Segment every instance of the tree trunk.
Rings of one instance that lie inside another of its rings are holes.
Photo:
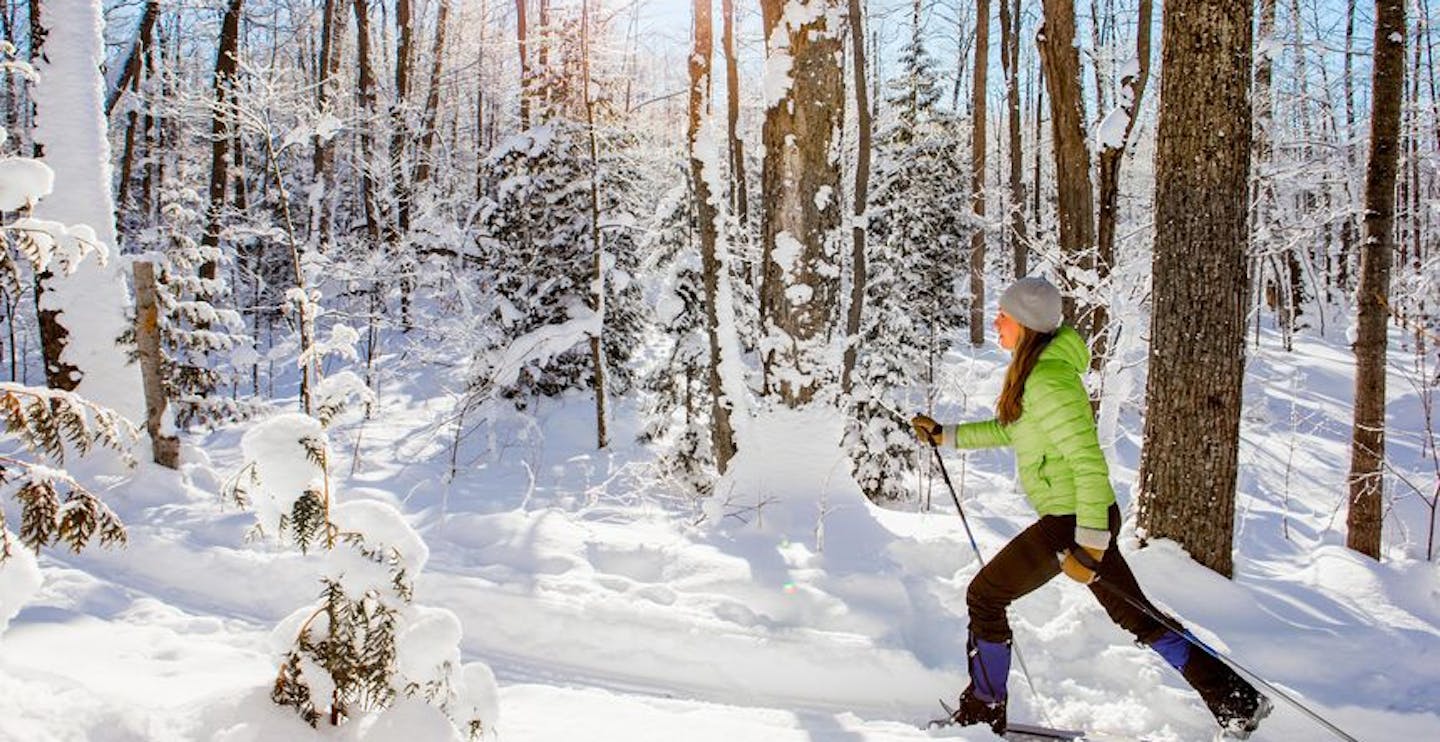
[[[975,229],[971,236],[969,263],[970,309],[969,316],[969,332],[972,345],[978,347],[985,342],[985,289],[986,231],[985,166],[986,162],[987,84],[989,53],[989,0],[977,0],[975,51],[973,68],[972,113],[971,203],[976,222]]]
[[[405,146],[409,139],[409,128],[407,111],[414,43],[414,26],[412,0],[396,0],[396,16],[395,20],[397,36],[395,71],[395,93],[390,112],[392,121],[392,136],[390,144],[390,181],[396,190],[396,230],[391,233],[392,240],[409,231],[411,194],[408,186],[409,174],[404,162]]]
[[[698,152],[702,121],[708,117],[710,108],[713,35],[711,0],[693,0],[693,49],[689,61],[690,84],[688,141],[692,184],[697,209],[705,299],[706,325],[709,351],[708,380],[712,414],[711,441],[718,471],[724,475],[736,450],[730,411],[720,374],[721,356],[719,317],[717,298],[721,271],[730,269],[718,260],[717,239],[721,226],[716,199],[705,173],[707,161],[713,168],[718,162],[718,152]]]
[[[1044,23],[1038,35],[1038,46],[1050,101],[1058,194],[1059,245],[1067,264],[1085,270],[1093,268],[1095,239],[1093,198],[1090,176],[1090,155],[1086,135],[1079,54],[1075,42],[1075,21],[1073,0],[1044,0]],[[1066,319],[1086,336],[1090,336],[1090,308],[1078,306],[1073,294],[1067,293],[1064,303]],[[1062,279],[1068,285],[1071,278],[1066,274]]]
[[[484,143],[486,97],[485,88],[486,57],[485,52],[485,34],[488,18],[488,0],[481,0],[480,5],[477,52],[475,117],[476,137],[475,143],[476,161],[474,198],[478,204],[485,195],[485,171],[486,147]]]
[[[129,210],[131,184],[134,173],[134,162],[136,158],[137,141],[141,124],[138,111],[133,107],[126,114],[126,125],[116,200],[117,207],[122,213]],[[138,93],[142,76],[136,74],[129,77],[129,83],[132,93]],[[148,39],[142,43],[149,44]]]
[[[850,299],[846,321],[846,344],[843,358],[842,391],[848,395],[852,387],[852,375],[856,363],[867,280],[866,248],[868,193],[873,131],[867,84],[863,18],[860,0],[849,0],[849,19],[853,51],[858,135],[854,200],[851,229],[852,243],[852,273]]]
[[[607,404],[605,359],[603,343],[606,308],[605,296],[604,249],[599,223],[599,183],[598,148],[595,127],[594,101],[591,95],[590,42],[589,28],[591,17],[590,0],[583,0],[581,23],[582,84],[591,162],[590,183],[591,206],[590,213],[590,236],[592,255],[591,308],[600,316],[600,329],[590,340],[596,400],[597,448],[603,449],[608,446]]]
[[[1019,0],[1000,0],[1001,58],[1006,81],[1008,140],[1008,187],[1009,199],[1006,205],[1012,245],[1014,277],[1018,279],[1026,274],[1028,267],[1029,240],[1026,229],[1025,214],[1025,192],[1022,173],[1023,159],[1019,73],[1019,36],[1021,29],[1021,17]]]
[[[353,7],[357,27],[358,99],[361,120],[359,133],[360,147],[360,181],[367,236],[373,249],[381,244],[381,215],[376,193],[375,174],[375,146],[373,133],[376,105],[376,81],[370,45],[371,41],[368,14],[368,0],[354,0]]]
[[[1179,542],[1196,560],[1227,577],[1232,574],[1232,536],[1244,362],[1244,338],[1249,290],[1247,251],[1247,198],[1252,132],[1248,91],[1251,83],[1253,0],[1168,0],[1163,7],[1162,65],[1169,73],[1161,92],[1156,151],[1155,234],[1150,365],[1146,394],[1147,411],[1141,465],[1138,527],[1147,539],[1170,538]]]
[[[1346,129],[1343,139],[1346,158],[1352,172],[1356,167],[1355,126],[1355,106],[1353,66],[1356,0],[1347,0],[1347,8],[1343,70],[1343,81],[1346,116]],[[1341,230],[1341,250],[1338,259],[1338,274],[1335,282],[1343,292],[1348,291],[1350,280],[1351,257],[1355,252],[1357,233],[1353,212],[1347,212]],[[1350,198],[1350,178],[1345,182],[1346,196]]]
[[[317,85],[316,96],[317,110],[323,114],[329,110],[331,91],[339,71],[340,49],[345,29],[343,0],[325,0],[322,18],[322,33],[320,62],[320,75]],[[332,161],[334,148],[333,139],[325,139],[317,134],[312,139],[312,166],[315,184],[321,188],[322,197],[317,203],[318,214],[312,215],[312,224],[315,228],[322,246],[330,241],[331,225],[326,206],[333,189]]]
[[[731,176],[735,213],[738,217],[742,233],[748,234],[749,217],[748,194],[743,142],[738,133],[738,120],[740,111],[739,96],[738,61],[735,44],[734,29],[735,19],[734,0],[723,0],[723,37],[722,42],[726,59],[727,101],[727,128],[731,166]]]
[[[1099,189],[1099,208],[1097,228],[1097,276],[1102,283],[1106,281],[1114,264],[1114,248],[1118,215],[1118,198],[1120,187],[1120,170],[1127,145],[1137,117],[1148,80],[1151,40],[1152,0],[1140,0],[1138,7],[1135,74],[1122,76],[1116,108],[1109,116],[1123,117],[1124,124],[1117,138],[1101,142],[1098,167]],[[1109,328],[1107,306],[1098,303],[1094,308],[1092,319],[1092,368],[1101,369],[1108,357]],[[1108,117],[1100,126],[1104,137],[1108,124],[1115,125],[1115,121]]]
[[[144,391],[146,414],[146,429],[151,441],[154,462],[171,469],[178,469],[180,448],[178,437],[168,432],[166,422],[167,395],[162,378],[163,359],[159,326],[158,302],[154,266],[151,262],[137,260],[133,265],[136,296],[135,332]]]
[[[440,99],[440,90],[445,44],[445,35],[450,7],[450,0],[441,0],[437,16],[430,80],[423,117],[417,170],[415,180],[418,185],[428,182],[432,168],[433,146]]]
[[[1347,547],[1378,560],[1380,556],[1382,513],[1387,341],[1387,306],[1394,241],[1395,188],[1398,165],[1400,111],[1403,94],[1406,21],[1404,0],[1376,0],[1370,148],[1365,183],[1364,241],[1360,247],[1359,285],[1357,295],[1356,377],[1351,456],[1348,478],[1350,500],[1347,515]]]
[[[520,107],[520,127],[522,131],[530,128],[530,75],[528,64],[526,45],[527,45],[526,0],[515,0],[517,16],[517,36],[520,73],[519,101]]]
[[[34,280],[34,296],[43,363],[47,387],[64,391],[74,391],[80,380],[80,370],[62,357],[64,349],[68,342],[68,329],[58,320],[60,311],[45,307],[44,294],[54,275],[50,270],[37,273]],[[44,43],[48,33],[43,21],[43,7],[40,0],[29,0],[30,63],[36,66],[45,59]],[[32,158],[41,159],[45,150],[42,143],[32,140]]]
[[[214,107],[211,119],[211,167],[208,194],[207,224],[201,243],[203,247],[218,249],[226,200],[225,193],[228,182],[229,146],[231,139],[230,125],[235,104],[234,81],[238,66],[239,21],[243,8],[243,0],[229,0],[222,22],[214,76]],[[218,272],[218,262],[208,258],[200,267],[200,278],[207,280],[215,279]]]
[[[1255,174],[1252,184],[1252,271],[1256,294],[1268,305],[1273,285],[1267,280],[1266,266],[1270,261],[1271,232],[1275,210],[1275,194],[1272,170],[1273,149],[1272,142],[1274,113],[1273,78],[1274,56],[1279,46],[1275,35],[1277,8],[1277,0],[1260,0],[1257,28],[1258,44],[1254,84],[1253,111],[1254,120],[1253,163]],[[1256,329],[1258,343],[1259,319],[1257,312]]]
[[[401,242],[410,232],[413,194],[412,175],[406,161],[406,146],[410,138],[408,107],[414,56],[414,21],[412,0],[397,0],[395,21],[397,34],[394,99],[390,110],[392,125],[389,159],[390,182],[394,193],[394,220],[386,223],[390,250],[400,276],[401,326],[407,332],[411,329],[410,308],[413,283],[410,250],[402,248]]]
[[[844,18],[837,0],[814,0],[823,12],[798,26],[782,18],[783,0],[761,0],[765,37],[784,46],[767,50],[768,55],[787,54],[792,63],[787,85],[778,97],[767,94],[767,107],[762,136],[765,149],[763,182],[764,224],[762,231],[764,278],[762,292],[773,353],[765,358],[768,377],[785,405],[798,408],[810,402],[833,373],[828,345],[835,328],[840,259],[836,252],[836,234],[840,219],[839,192],[839,158],[831,155],[842,98],[840,58],[842,29],[829,27],[830,21]]]
[[[153,36],[153,30],[160,13],[160,0],[147,0],[135,37],[135,41],[130,48],[124,61],[121,65],[121,75],[109,90],[105,103],[104,113],[108,119],[128,86],[133,91],[139,88],[134,84],[140,73],[144,56],[150,44],[150,40]]]
[[[29,90],[34,109],[33,144],[53,174],[53,192],[33,207],[33,217],[69,225],[87,225],[94,231],[91,239],[113,252],[117,247],[110,148],[104,111],[104,82],[99,68],[104,58],[102,3],[98,0],[73,0],[45,5],[45,19],[32,18],[32,40],[41,43],[35,69],[38,79]],[[57,388],[76,392],[133,420],[144,414],[138,374],[128,358],[127,345],[119,340],[131,327],[126,317],[132,309],[127,274],[117,259],[106,263],[99,253],[81,260],[63,275],[37,277],[35,300],[43,322],[47,313],[51,332],[43,335],[47,379]],[[41,5],[32,3],[31,10],[37,13]]]

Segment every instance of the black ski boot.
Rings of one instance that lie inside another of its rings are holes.
[[[958,706],[950,718],[952,722],[961,726],[984,724],[989,726],[996,735],[1003,735],[1006,730],[1006,700],[988,702],[976,696],[974,684],[970,683],[960,696]]]
[[[1182,669],[1182,674],[1201,696],[1219,724],[1226,739],[1247,740],[1273,708],[1272,702],[1241,677],[1230,667],[1206,652],[1195,651]]]

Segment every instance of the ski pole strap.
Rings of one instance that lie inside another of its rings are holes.
[[[1091,585],[1099,585],[1158,622],[1191,644],[1227,665],[1250,681],[1264,687],[1267,691],[1284,700],[1338,737],[1349,742],[1360,742],[1357,738],[1349,734],[1298,700],[1230,657],[1199,640],[1175,621],[1161,613],[1114,584],[1102,580],[1097,576]]]
[[[1100,562],[1090,555],[1090,554],[1084,547],[1074,547],[1069,550],[1069,555],[1077,561],[1080,565],[1096,574],[1095,578],[1097,581],[1100,568]]]

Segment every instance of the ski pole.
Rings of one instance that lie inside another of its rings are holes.
[[[1245,676],[1250,681],[1262,686],[1270,692],[1286,701],[1337,736],[1349,742],[1360,742],[1355,738],[1292,696],[1280,689],[1237,661],[1200,641],[1173,620],[1131,595],[1122,588],[1100,579],[1098,572],[1091,584],[1099,585],[1150,617],[1191,644]]]
[[[979,548],[969,524],[957,493],[944,464],[938,445],[932,439],[931,446],[937,464],[962,521],[967,537],[981,567],[985,566],[986,562]],[[1036,689],[1016,639],[1012,636],[1011,643],[1015,657],[1033,697],[1038,701],[1041,697]],[[1045,715],[1048,724],[1053,725],[1044,706],[1040,705],[1041,713]]]

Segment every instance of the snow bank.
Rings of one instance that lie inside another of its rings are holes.
[[[864,569],[874,569],[873,559],[893,538],[871,517],[871,506],[850,473],[850,463],[841,445],[846,421],[837,410],[818,403],[796,410],[781,407],[765,411],[750,423],[744,447],[739,451],[705,507],[708,521],[723,532],[754,529],[804,545],[822,554],[832,568],[845,564]]]
[[[23,546],[15,535],[6,530],[3,535],[8,539],[11,546],[10,558],[0,563],[0,636],[4,633],[10,620],[34,597],[43,582],[35,555]]]

